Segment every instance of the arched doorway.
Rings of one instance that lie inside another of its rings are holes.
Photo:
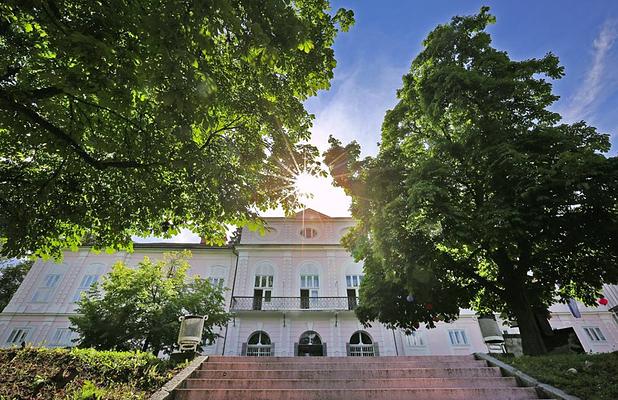
[[[295,354],[298,356],[326,356],[326,343],[323,343],[321,337],[317,332],[313,331],[306,331],[299,337],[299,342],[295,344]]]
[[[252,356],[271,356],[273,352],[274,348],[274,344],[272,344],[269,336],[266,332],[260,331],[256,331],[250,335],[247,343],[243,344],[243,355]]]
[[[377,356],[378,354],[377,345],[368,333],[364,331],[357,331],[352,334],[350,341],[347,345],[347,354],[350,356]]]

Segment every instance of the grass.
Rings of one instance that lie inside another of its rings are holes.
[[[593,354],[563,354],[536,356],[524,356],[516,358],[501,356],[499,359],[515,367],[540,381],[559,388],[572,395],[579,397],[584,400],[618,400],[618,352],[613,353]],[[577,373],[566,372],[571,368],[575,368]]]
[[[99,351],[92,349],[66,349],[27,348],[23,349],[0,349],[0,400],[35,399],[45,400],[50,399],[84,400],[123,399],[135,400],[146,398],[170,379],[184,365],[175,365],[168,361],[160,360],[150,353],[132,352]]]

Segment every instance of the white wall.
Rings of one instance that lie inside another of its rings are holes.
[[[153,260],[160,260],[165,252],[176,250],[172,247],[164,248],[154,245],[136,245],[134,253],[119,252],[112,254],[91,252],[89,248],[83,248],[76,252],[65,252],[62,263],[56,263],[51,260],[37,260],[7,306],[0,315],[0,346],[4,347],[12,345],[6,342],[14,329],[27,328],[29,332],[26,339],[27,343],[50,345],[57,329],[68,328],[70,324],[68,317],[74,313],[75,307],[74,301],[77,295],[84,276],[89,275],[96,275],[100,277],[109,272],[116,262],[123,261],[128,265],[134,267],[147,256]],[[204,277],[223,277],[226,286],[230,287],[232,283],[236,257],[231,249],[217,249],[195,246],[192,250],[193,255],[189,262],[191,266],[189,274]],[[53,289],[42,289],[49,292],[43,302],[37,293],[45,284],[50,275],[60,275]],[[226,305],[230,302],[231,292],[229,289],[226,293]]]
[[[214,248],[193,244],[137,244],[134,253],[96,254],[86,247],[77,252],[66,252],[62,264],[38,259],[0,318],[0,346],[7,346],[6,341],[13,330],[19,328],[29,329],[28,342],[51,345],[56,332],[69,326],[68,316],[74,312],[74,298],[85,275],[105,275],[116,261],[122,261],[134,267],[146,256],[156,260],[162,257],[163,253],[189,247],[193,254],[190,274],[205,277],[223,278],[227,287],[234,288],[234,296],[253,296],[254,278],[258,269],[272,269],[274,278],[272,297],[300,297],[300,277],[304,270],[320,275],[319,297],[347,297],[346,276],[362,274],[362,265],[355,262],[340,244],[341,236],[354,224],[350,218],[329,218],[312,210],[293,218],[266,218],[270,228],[265,236],[243,228],[241,242],[236,247],[237,256],[232,248]],[[438,323],[435,329],[420,328],[419,333],[423,338],[423,346],[413,346],[403,332],[389,330],[377,322],[371,328],[363,328],[351,311],[289,311],[284,314],[278,311],[255,311],[237,312],[233,322],[219,333],[227,338],[220,339],[214,345],[205,347],[204,352],[208,354],[221,354],[225,345],[225,355],[240,355],[242,345],[254,331],[266,331],[275,345],[275,355],[293,355],[295,343],[303,332],[310,330],[318,332],[328,347],[328,355],[343,357],[346,353],[345,345],[355,331],[364,330],[378,343],[381,355],[462,354],[487,351],[475,313],[470,310],[462,310],[458,320],[450,324]],[[582,318],[576,320],[565,305],[558,304],[551,307],[553,318],[549,321],[554,328],[574,327],[586,351],[615,351],[618,344],[618,324],[606,307],[580,307]],[[34,296],[51,274],[60,274],[60,279],[45,301],[35,301]],[[465,331],[467,345],[451,345],[448,330],[461,329]],[[606,341],[590,341],[584,331],[585,327],[598,327],[606,337]],[[303,228],[315,229],[316,237],[306,239],[300,234]],[[230,305],[232,293],[230,289],[226,294],[226,306]]]

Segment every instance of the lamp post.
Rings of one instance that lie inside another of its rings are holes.
[[[204,326],[204,322],[208,319],[208,316],[188,315],[179,317],[180,325],[179,333],[177,342],[181,352],[196,352],[198,346],[202,339],[202,335]]]

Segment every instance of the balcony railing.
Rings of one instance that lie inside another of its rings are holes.
[[[276,311],[299,310],[354,310],[358,304],[358,297],[250,297],[236,296],[232,298],[231,311]]]

